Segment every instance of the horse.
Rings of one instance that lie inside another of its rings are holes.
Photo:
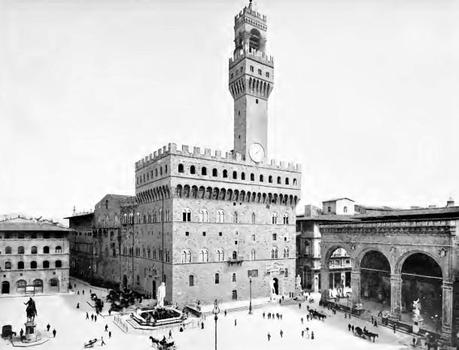
[[[364,335],[368,337],[371,342],[371,339],[374,343],[375,342],[375,338],[379,337],[380,336],[376,333],[375,333],[368,331],[364,331]]]
[[[363,332],[362,328],[359,327],[355,327],[354,334],[362,338],[365,338],[364,331]]]

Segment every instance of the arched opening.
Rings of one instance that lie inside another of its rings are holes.
[[[35,293],[42,293],[43,291],[43,281],[40,279],[35,279],[33,282],[34,289]]]
[[[57,292],[59,291],[59,282],[58,278],[53,278],[49,281],[50,287],[50,291]]]
[[[442,282],[443,278],[441,268],[434,259],[427,255],[422,253],[414,253],[407,258],[403,263],[401,270],[402,285],[401,298],[401,316],[403,321],[411,323],[413,322],[414,301],[419,301],[420,309],[420,315],[423,319],[423,328],[438,332],[441,332],[442,300]]]
[[[330,254],[327,262],[329,271],[329,296],[332,298],[336,298],[336,302],[340,302],[340,298],[348,296],[351,292],[351,260],[349,255],[345,248],[341,247],[337,247]]]
[[[27,284],[25,280],[18,280],[16,283],[16,290],[18,294],[25,294],[26,290],[26,286]]]
[[[152,299],[156,299],[157,298],[156,291],[157,289],[156,284],[156,280],[153,280],[152,283]],[[125,275],[123,278],[123,282],[124,280]],[[127,285],[127,282],[126,283]]]
[[[385,310],[390,310],[390,306],[391,298],[390,293],[391,289],[390,282],[390,274],[391,272],[389,260],[380,252],[376,251],[367,251],[360,262],[361,284],[361,288],[360,293],[362,301],[365,305],[365,309],[382,311]]]
[[[279,282],[277,278],[273,278],[273,284],[274,294],[277,295],[279,294]]]
[[[1,287],[1,293],[4,294],[9,294],[10,292],[10,283],[7,281],[3,281]]]

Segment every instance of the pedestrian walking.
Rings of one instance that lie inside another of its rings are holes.
[[[352,328],[351,324],[348,324],[348,331],[350,332]]]
[[[304,335],[304,330],[302,330],[301,332],[301,336],[303,339]]]
[[[396,333],[396,325],[394,322],[393,327],[393,332]]]
[[[112,309],[111,308],[108,310],[109,316],[111,316]]]
[[[201,329],[204,329],[204,322],[201,322]]]
[[[81,308],[80,307],[79,301],[76,306],[77,309]]]
[[[83,288],[82,293],[83,296],[85,293]]]
[[[227,316],[227,310],[224,310],[224,316]]]
[[[57,334],[56,329],[55,330],[54,328],[52,332],[53,334],[54,339],[56,336],[56,332]]]
[[[237,319],[234,319],[234,326],[237,326]]]
[[[313,341],[314,337],[314,333],[312,330],[311,334],[311,338]]]
[[[305,323],[304,322],[304,320],[302,316],[301,318],[301,324]]]
[[[308,322],[310,319],[310,315],[308,314],[306,316]]]
[[[282,339],[283,335],[283,331],[281,328],[280,332],[280,336]]]
[[[22,341],[24,333],[23,329],[21,327],[20,334],[20,340]]]
[[[78,289],[77,291],[77,295],[81,294],[80,293]]]
[[[416,338],[413,337],[412,342],[413,347],[415,347],[416,343]]]
[[[262,314],[263,320],[265,317],[265,312],[263,312]]]
[[[94,315],[92,313],[91,315],[91,321],[95,320],[94,319]]]
[[[101,339],[101,346],[107,345],[106,344],[104,340],[102,336]]]
[[[352,325],[352,331],[354,334],[354,325]]]
[[[97,322],[97,315],[94,316],[94,321]]]
[[[109,331],[108,330],[108,324],[106,324],[105,327],[105,332]]]
[[[270,341],[271,337],[270,333],[268,331],[267,336],[268,341]]]
[[[51,326],[49,325],[51,324],[47,324],[46,329],[47,327],[47,332],[49,332]]]
[[[377,327],[377,322],[378,321],[374,320],[374,325],[373,323],[374,327]]]
[[[172,331],[170,328],[169,332],[168,337],[169,335],[169,339],[172,338]]]
[[[86,314],[86,319],[89,319],[89,315],[87,311]]]
[[[284,315],[280,314],[280,320],[282,320],[282,316]]]
[[[108,333],[110,339],[112,334],[111,331],[108,332]]]
[[[299,309],[301,309],[301,303],[298,304]]]

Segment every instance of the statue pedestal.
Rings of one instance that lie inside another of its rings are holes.
[[[35,329],[36,325],[34,321],[27,321],[25,324],[25,342],[33,342],[37,341],[37,336],[36,331]]]
[[[417,316],[413,317],[413,321],[412,332],[416,334],[420,332],[419,331],[421,328],[423,324],[423,318],[421,317],[415,317]]]

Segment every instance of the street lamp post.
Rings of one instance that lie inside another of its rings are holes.
[[[215,350],[217,350],[217,327],[218,315],[220,312],[220,308],[219,310],[217,299],[215,299],[214,303],[214,307],[212,313],[213,311],[215,323]]]
[[[252,277],[250,277],[249,280],[249,295],[250,299],[249,304],[249,314],[252,314]]]

